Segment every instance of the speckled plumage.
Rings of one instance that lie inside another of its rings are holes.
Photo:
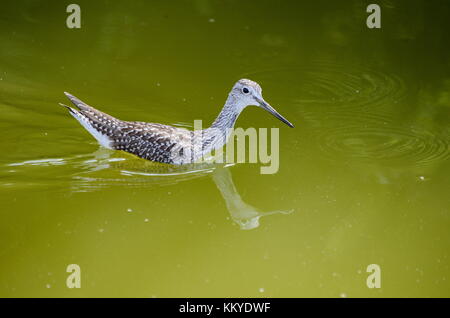
[[[133,121],[124,121],[102,112],[88,105],[69,93],[64,93],[76,107],[76,109],[62,104],[61,105],[67,108],[73,117],[77,119],[99,142],[103,146],[111,149],[122,150],[148,160],[164,163],[175,164],[193,163],[199,158],[215,149],[222,147],[227,141],[230,134],[230,128],[233,128],[239,114],[247,105],[256,104],[272,112],[271,107],[262,99],[260,87],[257,83],[244,79],[236,83],[230,93],[223,109],[210,128],[195,132],[185,129],[157,123],[149,123]],[[292,126],[289,122],[275,112],[277,117]],[[250,93],[244,93],[247,89]]]

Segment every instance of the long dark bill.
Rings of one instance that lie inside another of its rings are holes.
[[[270,113],[281,121],[285,123],[287,125],[292,128],[294,128],[294,125],[291,123],[280,114],[271,106],[266,102],[263,100],[258,100],[259,104],[260,102],[261,107],[268,111]]]

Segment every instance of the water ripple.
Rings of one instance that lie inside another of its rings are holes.
[[[450,156],[450,148],[449,138],[444,136],[434,134],[423,129],[408,127],[380,126],[343,126],[321,131],[317,137],[321,150],[327,155],[334,158],[338,156],[362,160],[382,162],[388,164],[397,164],[424,165],[448,159]]]
[[[364,110],[377,108],[381,110],[384,106],[397,102],[406,95],[406,88],[404,82],[396,75],[354,65],[341,64],[325,61],[315,61],[306,66],[267,70],[248,73],[243,75],[250,77],[254,77],[263,82],[265,86],[271,86],[275,90],[280,92],[289,100],[294,100],[296,104],[300,104],[305,107],[312,105],[316,107],[337,108],[341,110]]]
[[[375,161],[387,164],[426,165],[449,159],[449,136],[443,130],[430,131],[418,124],[412,123],[406,125],[404,116],[406,108],[402,109],[407,92],[405,82],[397,75],[352,64],[342,64],[323,60],[311,62],[307,65],[293,68],[267,70],[245,74],[258,80],[284,96],[283,107],[294,106],[316,140],[316,144],[324,155],[332,159],[340,158],[351,158],[361,161]]]

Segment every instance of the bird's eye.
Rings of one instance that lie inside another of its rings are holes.
[[[248,94],[249,93],[249,89],[246,87],[245,86],[242,90],[242,91],[244,94]]]

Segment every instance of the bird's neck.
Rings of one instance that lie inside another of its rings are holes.
[[[210,127],[205,129],[200,132],[202,133],[197,135],[200,137],[201,135],[201,142],[196,144],[201,144],[201,149],[199,154],[204,155],[209,153],[212,151],[220,148],[226,144],[232,132],[232,130],[239,115],[245,106],[240,104],[239,100],[234,96],[230,94],[223,108],[215,120]]]
[[[210,128],[213,128],[221,130],[229,129],[233,128],[236,121],[239,115],[245,106],[233,95],[231,93],[228,97],[226,102],[223,108],[215,120],[212,124]]]

